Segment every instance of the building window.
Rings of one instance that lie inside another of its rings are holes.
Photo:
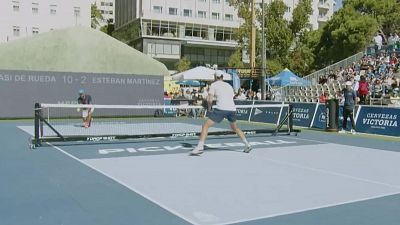
[[[157,14],[162,14],[162,6],[153,6],[153,12]]]
[[[211,1],[215,4],[220,4],[220,0],[213,0]]]
[[[32,13],[34,14],[38,14],[39,13],[39,9],[38,6],[39,8],[39,3],[32,3]]]
[[[199,0],[199,2],[207,2],[207,0]]]
[[[184,9],[184,14],[183,12],[184,16],[185,17],[192,17],[192,10],[186,9]]]
[[[74,16],[76,17],[80,17],[80,7],[74,7]]]
[[[286,12],[289,13],[291,12],[291,7],[286,7]]]
[[[177,15],[177,8],[169,8],[169,15]]]
[[[101,6],[105,6],[105,2],[101,2]]]
[[[12,2],[13,4],[13,11],[15,12],[19,12],[20,10],[19,1],[14,1]]]
[[[206,18],[206,11],[198,11],[198,18]]]
[[[13,36],[15,37],[19,37],[20,35],[20,27],[18,26],[13,26]]]
[[[231,14],[225,14],[225,20],[228,21],[233,21],[233,15]]]
[[[34,35],[39,34],[39,28],[35,27],[33,27],[32,30],[32,34]]]
[[[217,13],[213,12],[212,15],[212,19],[217,20],[221,19],[220,18],[220,13]]]
[[[52,15],[56,15],[57,11],[57,5],[50,5],[50,14]]]
[[[230,4],[229,0],[225,0],[225,4],[229,6]]]

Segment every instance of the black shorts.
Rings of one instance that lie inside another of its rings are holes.
[[[220,123],[225,117],[230,123],[236,122],[237,118],[236,115],[236,111],[228,111],[224,110],[214,109],[214,110],[207,113],[207,117],[213,121],[213,122]]]

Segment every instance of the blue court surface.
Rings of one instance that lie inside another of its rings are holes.
[[[205,153],[198,157],[189,157],[188,152],[197,144],[197,139],[159,139],[122,142],[85,144],[79,143],[61,143],[30,150],[28,146],[32,123],[28,121],[2,121],[0,125],[1,141],[0,162],[0,225],[44,224],[83,225],[123,225],[172,225],[191,224],[214,225],[230,224],[255,225],[399,225],[400,218],[400,139],[373,136],[327,133],[318,131],[304,130],[297,136],[277,136],[263,135],[247,137],[255,149],[249,154],[242,153],[243,145],[237,137],[231,136],[209,137]]]

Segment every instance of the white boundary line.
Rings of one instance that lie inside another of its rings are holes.
[[[399,189],[398,191],[387,193],[388,194],[377,195],[369,197],[352,200],[346,201],[314,207],[307,208],[303,209],[290,211],[263,216],[233,221],[222,223],[212,224],[215,225],[226,225],[247,222],[281,216],[304,212],[331,207],[337,206],[364,201],[395,195],[400,194],[400,188],[400,186],[393,185],[386,183],[357,177],[349,175],[316,168],[304,166],[293,163],[277,160],[266,158],[264,159],[274,163],[292,167],[313,171],[315,172],[328,174],[334,176],[338,176],[346,178],[373,184],[380,185],[396,189]],[[306,140],[308,139],[299,139],[301,140]],[[294,139],[298,139],[300,138],[291,138]],[[325,143],[328,144],[334,144],[332,143]],[[264,147],[260,149],[265,149]],[[319,142],[322,143],[324,142]],[[253,149],[256,150],[258,149]]]
[[[338,202],[340,203],[328,204],[316,207],[305,208],[305,209],[289,211],[281,213],[272,214],[267,216],[263,216],[245,219],[241,220],[231,221],[225,223],[221,223],[213,224],[214,225],[226,225],[240,223],[249,222],[257,220],[266,219],[281,216],[290,215],[298,213],[304,212],[321,209],[331,207],[337,206],[354,203],[370,200],[389,196],[400,194],[400,190],[399,192],[395,192],[386,194],[378,195],[366,198],[357,199],[357,200]]]
[[[76,157],[71,154],[70,154],[59,147],[47,142],[48,145],[51,146],[62,153],[75,160],[76,160],[81,163],[93,170],[113,180],[123,186],[136,193],[155,204],[168,211],[178,217],[194,225],[201,225],[196,222],[195,222],[183,215],[157,201],[153,199],[141,192],[128,185],[114,177],[98,169],[91,165]]]
[[[255,220],[266,219],[274,217],[287,215],[309,211],[314,210],[331,207],[338,206],[346,204],[353,203],[375,199],[388,196],[400,194],[400,191],[379,195],[353,200],[324,205],[316,207],[312,207],[303,209],[290,211],[263,216],[233,221],[222,223],[212,224],[215,225],[225,225],[237,223],[254,221]],[[76,160],[81,163],[95,171],[111,179],[132,191],[140,195],[146,199],[150,201],[180,218],[194,225],[201,225],[185,216],[166,206],[154,200],[148,196],[133,188],[121,181],[94,167],[80,159],[65,151],[59,147],[54,145],[50,143],[46,143],[50,146],[71,158]],[[382,185],[396,189],[400,189],[400,186],[397,186],[389,184],[361,178],[356,177],[344,174],[334,172],[326,170],[303,166],[293,163],[286,162],[282,161],[265,158],[267,160],[276,163],[288,166],[295,167],[328,174],[347,178],[374,184],[378,185]],[[284,137],[282,138],[295,139],[309,141],[324,144],[335,144],[333,143],[325,142],[293,137]]]
[[[302,138],[295,137],[289,136],[278,136],[281,138],[294,139],[306,141],[318,143],[323,144],[333,144],[335,143],[320,141],[314,140]],[[355,147],[357,147],[356,145]]]
[[[377,185],[380,185],[396,189],[399,189],[399,194],[400,192],[400,186],[394,185],[387,183],[382,182],[363,178],[345,174],[317,168],[311,167],[289,162],[278,160],[267,158],[262,158],[264,159],[274,163],[297,168],[305,170],[307,170],[330,175],[337,176],[354,180],[360,181]]]

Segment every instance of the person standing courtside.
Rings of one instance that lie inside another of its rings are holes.
[[[92,114],[94,110],[93,108],[83,108],[81,113],[83,121],[83,125],[86,129],[87,128],[91,126],[92,118]],[[84,90],[82,88],[79,92],[78,104],[83,104],[88,105],[92,104],[92,98],[90,95],[86,94]],[[78,108],[78,113],[80,110],[80,108]]]
[[[233,99],[235,95],[232,87],[227,83],[223,81],[223,75],[217,75],[216,78],[217,80],[211,84],[208,94],[207,98],[208,108],[208,114],[207,112],[208,120],[204,124],[201,131],[200,139],[198,144],[190,153],[190,155],[195,156],[202,154],[204,150],[204,146],[208,133],[208,129],[216,123],[219,123],[226,118],[230,122],[230,126],[233,131],[239,136],[245,145],[244,153],[249,153],[252,149],[251,145],[248,142],[244,134],[238,127],[236,123],[236,107]],[[216,105],[213,110],[212,108],[214,97],[216,98]]]
[[[356,93],[352,88],[352,84],[351,80],[346,82],[346,87],[343,91],[344,100],[343,117],[343,122],[342,129],[338,132],[340,133],[344,133],[346,132],[347,124],[347,119],[350,117],[352,127],[351,129],[351,133],[353,134],[357,133],[355,131],[355,124],[353,112],[357,101],[357,97]]]

